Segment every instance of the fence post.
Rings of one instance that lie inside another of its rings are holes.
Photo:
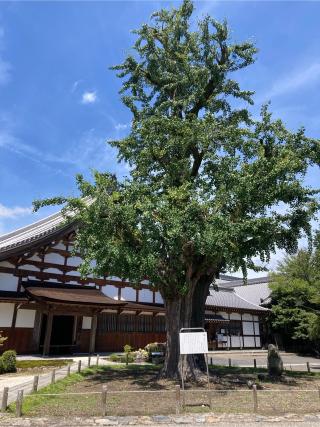
[[[176,414],[180,414],[181,402],[181,392],[180,385],[176,385],[176,394],[175,392],[176,400]]]
[[[51,384],[54,384],[55,382],[55,375],[56,373],[54,368],[51,374]]]
[[[232,362],[230,357],[228,360],[228,364],[230,368],[232,366]]]
[[[211,356],[210,360],[210,364],[213,365],[213,360]]]
[[[8,404],[7,406],[8,399],[9,387],[4,387],[2,397],[2,399],[1,412],[5,412],[7,408]]]
[[[33,392],[37,392],[39,379],[39,375],[35,375],[33,381],[32,393]]]
[[[308,373],[310,373],[311,369],[310,371],[310,363],[308,362],[306,362],[307,368]]]
[[[70,376],[71,366],[72,365],[68,364],[67,369],[67,376]]]
[[[91,364],[91,356],[89,356],[88,359],[88,368],[90,368]]]
[[[96,362],[97,367],[99,364],[99,359],[100,357],[98,353],[97,357]]]
[[[258,405],[257,390],[257,386],[255,385],[254,384],[252,388],[253,392],[253,409],[255,413],[256,413],[258,409]]]
[[[80,373],[81,371],[81,360],[78,361],[78,365],[77,372]]]
[[[257,368],[257,362],[255,357],[254,360],[254,368]]]
[[[105,385],[102,386],[101,400],[102,412],[102,416],[105,416],[107,411],[106,409],[107,399],[107,386]]]
[[[16,405],[16,417],[20,417],[22,416],[22,412],[23,396],[23,390],[19,390],[17,394]]]

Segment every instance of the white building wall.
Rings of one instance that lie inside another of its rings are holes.
[[[0,328],[3,327],[11,327],[14,310],[14,304],[12,303],[0,303]]]
[[[0,273],[0,290],[5,291],[17,291],[18,279],[18,277],[14,276],[11,274],[4,273]]]
[[[34,327],[35,317],[36,311],[34,310],[19,309],[17,312],[16,325],[16,327],[27,328],[32,328]]]
[[[139,292],[139,302],[147,302],[152,303],[153,301],[153,292],[147,289],[141,289]]]
[[[51,263],[55,264],[64,265],[64,260],[65,258],[59,254],[53,253],[47,253],[45,256],[44,261],[47,263]]]
[[[112,285],[106,285],[101,287],[102,292],[107,296],[114,299],[118,299],[118,288]]]
[[[155,295],[155,303],[159,304],[163,304],[163,299],[160,293],[161,292],[156,292]]]
[[[136,291],[134,288],[130,287],[126,287],[121,289],[121,300],[130,301],[136,301]]]

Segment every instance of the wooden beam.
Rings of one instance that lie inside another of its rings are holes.
[[[47,320],[45,336],[44,344],[43,349],[43,356],[48,355],[50,351],[50,347],[52,328],[53,318],[53,314],[50,310],[47,316]]]
[[[91,354],[95,352],[96,331],[97,329],[97,314],[95,314],[92,316],[91,329],[90,334],[89,353]]]

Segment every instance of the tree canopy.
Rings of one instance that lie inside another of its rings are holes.
[[[65,212],[80,222],[76,245],[84,260],[81,270],[83,274],[112,275],[138,282],[146,278],[162,293],[167,310],[167,324],[169,347],[179,346],[171,340],[181,326],[190,326],[195,312],[204,312],[204,305],[210,284],[224,269],[257,268],[252,260],[257,256],[266,262],[277,247],[290,251],[296,251],[298,240],[303,232],[310,234],[310,222],[318,208],[317,192],[305,186],[303,180],[310,164],[319,164],[320,156],[319,141],[306,137],[304,129],[293,132],[289,131],[281,120],[274,120],[267,106],[262,106],[260,118],[253,120],[249,110],[254,92],[242,89],[232,76],[254,62],[257,50],[251,42],[233,43],[230,37],[230,31],[226,22],[219,22],[208,16],[199,21],[194,30],[192,24],[193,4],[188,0],[184,0],[180,7],[154,13],[150,22],[136,31],[136,40],[131,53],[120,65],[113,67],[123,81],[121,92],[123,103],[132,111],[132,124],[128,137],[111,143],[119,151],[119,159],[130,164],[130,177],[121,181],[111,174],[95,171],[92,182],[77,176],[80,197],[60,197],[35,203],[35,208],[52,203],[66,203]],[[276,209],[282,202],[285,210]],[[173,364],[176,370],[177,349]],[[172,316],[175,312],[175,320],[170,323]]]

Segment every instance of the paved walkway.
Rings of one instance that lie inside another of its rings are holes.
[[[42,427],[47,426],[64,427],[119,426],[175,426],[179,425],[188,426],[194,426],[198,425],[205,426],[234,427],[270,427],[274,425],[286,427],[296,426],[303,427],[319,427],[320,423],[320,414],[300,415],[289,414],[282,416],[266,416],[246,414],[194,414],[184,415],[162,416],[119,417],[93,417],[89,418],[83,417],[62,418],[58,417],[34,418],[16,418],[0,415],[0,426],[5,426]]]
[[[230,351],[223,351],[209,352],[209,363],[228,366],[230,358],[232,366],[247,367],[254,367],[254,358],[258,367],[267,367],[267,351],[260,350],[248,351]],[[307,361],[311,369],[315,372],[320,372],[320,359],[314,358],[315,357],[302,356],[292,353],[280,352],[283,361],[285,369],[292,370],[307,371]]]

